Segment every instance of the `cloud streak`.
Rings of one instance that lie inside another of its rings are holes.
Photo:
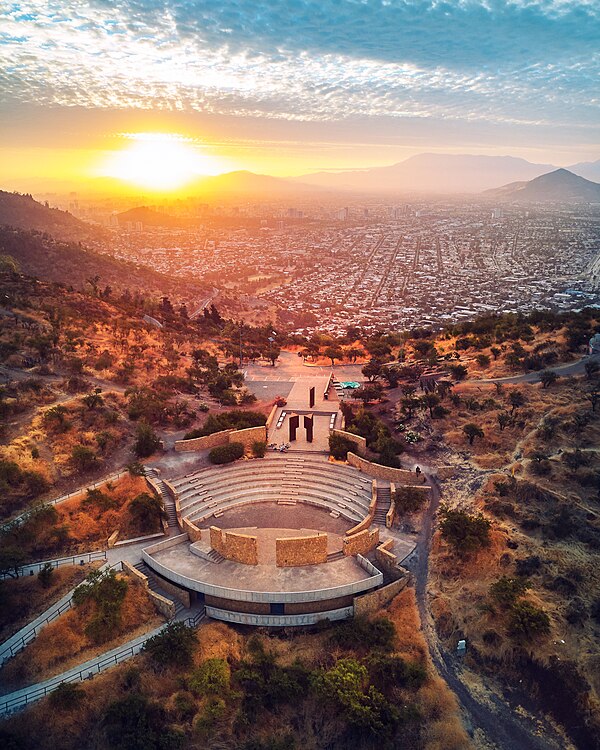
[[[26,0],[0,8],[0,97],[6,107],[13,103],[87,107],[186,110],[220,114],[321,122],[356,117],[438,119],[536,127],[598,129],[600,121],[597,82],[600,77],[600,6],[595,1],[568,2],[561,0],[459,0],[292,0],[277,2],[231,0],[179,2],[159,0],[80,0],[72,2]]]

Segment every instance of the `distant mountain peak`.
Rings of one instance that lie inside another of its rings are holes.
[[[504,200],[523,202],[552,202],[577,203],[600,202],[600,184],[585,179],[564,168],[560,168],[539,176],[527,182],[511,183],[483,192],[486,197]]]

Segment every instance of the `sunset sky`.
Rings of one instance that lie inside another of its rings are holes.
[[[181,159],[191,171],[211,174],[240,168],[283,176],[322,169],[389,164],[424,151],[513,154],[535,161],[565,164],[600,158],[600,3],[596,0],[438,0],[193,0],[187,3],[150,0],[7,1],[0,3],[0,188],[20,189],[52,179],[66,182],[136,169],[143,171],[145,134],[159,134],[164,162]]]

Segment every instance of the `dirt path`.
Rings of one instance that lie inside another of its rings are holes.
[[[436,477],[425,470],[425,475],[432,488],[432,499],[423,520],[412,567],[415,578],[416,598],[423,631],[434,666],[455,694],[462,709],[465,726],[474,739],[477,747],[501,750],[565,750],[565,741],[549,723],[538,717],[534,719],[526,715],[519,706],[514,706],[489,690],[483,695],[473,693],[466,684],[464,664],[446,649],[438,637],[429,608],[427,589],[431,543],[435,518],[441,499],[441,489]]]

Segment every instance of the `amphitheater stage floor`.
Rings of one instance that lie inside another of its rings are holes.
[[[282,505],[272,502],[262,502],[251,505],[247,505],[225,511],[221,517],[208,519],[200,528],[208,528],[212,525],[216,525],[223,529],[231,529],[245,527],[295,529],[308,528],[341,536],[355,524],[341,517],[337,518],[332,517],[328,511],[301,503],[294,506]]]
[[[150,556],[164,566],[194,581],[232,589],[262,592],[290,592],[311,591],[331,588],[368,579],[369,575],[356,561],[354,557],[347,557],[323,564],[288,568],[278,567],[274,564],[244,565],[228,560],[218,563],[204,560],[190,552],[188,541],[173,547],[155,552]]]

